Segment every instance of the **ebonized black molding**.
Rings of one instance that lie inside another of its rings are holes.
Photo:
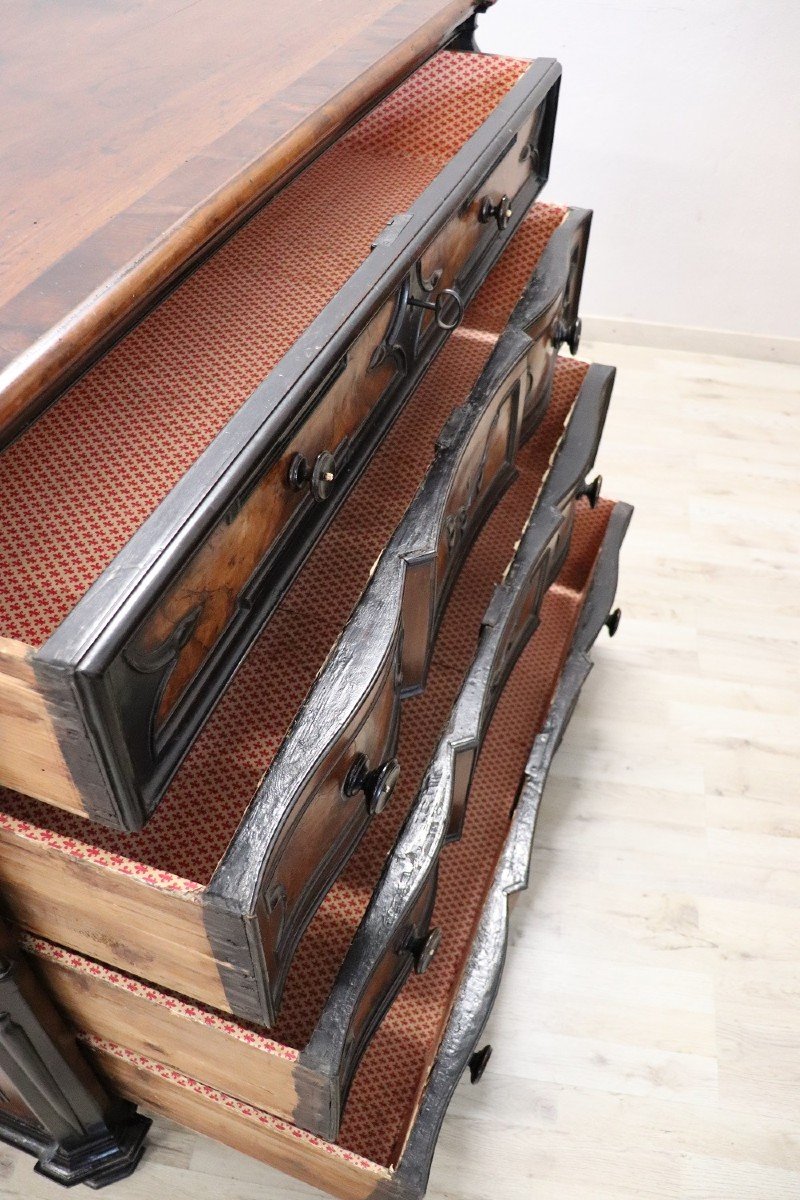
[[[150,1120],[137,1114],[133,1104],[108,1098],[36,979],[23,962],[0,953],[0,1139],[37,1157],[36,1171],[67,1187],[81,1182],[97,1189],[132,1174],[141,1158]],[[5,933],[1,936],[7,950]]]
[[[554,232],[540,259],[539,268],[511,314],[510,325],[523,331],[541,348],[525,410],[521,438],[526,439],[535,427],[537,408],[550,384],[558,350],[566,343],[573,357],[578,351],[581,327],[578,309],[592,218],[591,210],[571,208],[565,220]],[[547,348],[546,357],[541,351]]]
[[[324,1136],[336,1138],[341,1109],[361,1052],[413,966],[413,947],[403,930],[422,897],[434,894],[436,865],[447,834],[455,790],[468,791],[471,768],[503,684],[515,660],[538,623],[538,607],[547,579],[547,559],[564,518],[549,510],[527,531],[507,578],[497,590],[484,622],[476,655],[413,808],[386,863],[366,913],[356,933],[317,1028],[301,1059],[339,1084],[340,1106],[331,1108],[331,1126]],[[382,967],[387,980],[380,1004],[363,1013],[359,1003]],[[365,1022],[366,1029],[356,1028],[359,1019]]]
[[[629,505],[618,503],[611,514],[589,592],[550,710],[541,731],[537,733],[517,798],[513,820],[482,915],[470,956],[464,969],[455,1002],[414,1123],[390,1185],[377,1187],[374,1200],[420,1200],[425,1192],[438,1135],[455,1087],[468,1065],[496,998],[506,955],[510,896],[528,887],[536,819],[550,767],[592,665],[587,654],[607,618],[616,591],[619,551],[633,511]]]
[[[551,312],[555,296],[559,301],[558,323],[553,336],[558,345],[566,343],[572,355],[577,354],[581,331],[579,313],[579,305],[593,213],[589,210],[571,207],[565,220],[553,233],[539,261],[539,269],[520,298],[511,315],[510,323],[527,331],[538,328],[543,316]]]
[[[435,458],[415,498],[380,559],[367,588],[274,759],[204,895],[205,922],[231,1008],[240,1016],[272,1024],[294,951],[306,925],[366,827],[371,815],[362,798],[351,798],[348,825],[321,863],[309,853],[306,892],[291,912],[284,902],[286,888],[276,883],[282,856],[323,783],[321,763],[340,761],[348,743],[342,731],[359,729],[378,693],[394,686],[398,700],[424,687],[436,631],[454,579],[485,518],[514,477],[521,422],[530,427],[544,415],[552,379],[553,326],[560,317],[577,235],[587,227],[588,214],[581,212],[565,219],[560,256],[550,255],[532,301],[515,310],[526,328],[507,327],[467,401],[453,412],[437,442]],[[613,370],[595,366],[590,368],[540,499],[543,506],[565,512],[593,459],[613,384]],[[545,585],[555,576],[569,542],[569,527],[564,523]],[[233,948],[243,921],[247,928],[248,954],[236,954]],[[493,454],[494,471],[487,470],[488,448],[501,446],[502,455]]]
[[[517,659],[538,626],[541,600],[560,567],[569,544],[571,513],[566,510],[594,459],[615,378],[613,369],[594,365],[587,373],[563,437],[523,535],[504,578],[496,588],[483,621],[477,651],[412,810],[385,865],[368,909],[357,931],[314,1034],[299,1061],[330,1081],[329,1125],[322,1135],[335,1140],[343,1103],[362,1052],[412,968],[415,948],[423,943],[426,930],[418,924],[420,909],[432,911],[439,855],[447,840],[460,836],[475,765],[499,695]],[[424,487],[398,532],[402,532],[410,518],[423,511]],[[379,1003],[375,1002],[377,978],[383,980]],[[368,992],[371,1000],[369,1010],[360,1002]],[[380,566],[373,582],[381,578]]]
[[[62,749],[76,784],[86,794],[90,817],[127,830],[142,828],[232,673],[448,334],[431,323],[395,389],[354,441],[329,503],[304,507],[302,517],[252,577],[239,608],[179,699],[158,739],[154,735],[155,709],[188,629],[176,630],[165,645],[158,678],[122,669],[127,648],[166,591],[179,578],[194,554],[270,465],[280,458],[291,436],[311,412],[321,389],[358,335],[392,295],[406,303],[408,290],[419,285],[414,266],[454,213],[471,201],[504,153],[538,112],[530,173],[515,200],[513,215],[503,232],[487,225],[456,286],[466,303],[537,196],[548,176],[560,76],[558,63],[538,59],[414,205],[413,216],[395,219],[362,265],[98,579],[33,659],[43,690],[56,708],[70,709],[83,737],[65,737]]]

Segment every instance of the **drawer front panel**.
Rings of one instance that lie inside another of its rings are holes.
[[[442,290],[463,287],[495,243],[503,244],[512,225],[527,209],[547,174],[551,143],[551,111],[546,104],[523,116],[516,130],[509,129],[506,144],[495,165],[423,254],[419,265],[418,278],[428,281],[432,301]],[[425,327],[429,327],[433,319],[430,311],[426,314]]]
[[[264,880],[257,914],[271,982],[276,989],[281,988],[299,938],[319,903],[341,871],[376,808],[387,803],[391,793],[399,717],[399,706],[396,653],[389,653],[382,672],[352,720],[325,755],[303,791],[271,854],[264,864]]]
[[[271,449],[268,465],[238,493],[176,581],[156,601],[153,610],[104,674],[105,701],[116,711],[138,791],[148,795],[174,764],[189,710],[194,710],[209,686],[208,669],[226,653],[220,678],[227,677],[235,661],[235,630],[252,625],[252,613],[259,603],[259,595],[275,583],[275,569],[292,549],[299,523],[332,501],[339,478],[348,471],[363,428],[398,375],[391,359],[373,367],[370,360],[383,338],[397,303],[388,301],[319,389],[294,434]],[[313,477],[316,464],[327,469]]]
[[[449,579],[457,569],[464,546],[470,544],[474,530],[492,499],[512,471],[518,442],[518,430],[520,411],[521,372],[515,368],[497,390],[495,397],[484,413],[467,446],[462,450],[457,474],[449,488],[436,555],[437,612],[446,593]]]
[[[523,422],[523,436],[527,436],[535,425],[552,375],[559,347],[566,344],[573,355],[577,353],[580,341],[579,303],[592,217],[591,211],[574,208],[553,235],[542,257],[537,274],[515,308],[511,323],[530,337],[532,344],[528,360],[529,378]]]
[[[395,997],[413,970],[423,974],[432,960],[439,943],[440,931],[430,928],[436,890],[436,874],[432,872],[423,888],[414,894],[394,925],[394,931],[388,945],[368,927],[360,928],[353,944],[353,952],[340,976],[310,1042],[299,1058],[299,1071],[311,1071],[331,1080],[330,1103],[325,1122],[315,1130],[330,1140],[335,1139],[352,1079],[369,1042]],[[348,971],[348,966],[357,959],[360,970]]]
[[[437,441],[437,458],[418,498],[391,546],[406,563],[402,602],[403,628],[402,659],[402,687],[407,696],[424,686],[436,629],[459,569],[485,519],[513,477],[522,408],[521,393],[524,367],[513,352],[492,358],[477,383],[469,402],[455,412]]]
[[[154,743],[150,756],[156,760],[166,721],[213,646],[223,634],[238,609],[246,607],[253,578],[268,569],[271,556],[312,503],[324,503],[350,458],[352,440],[397,373],[390,361],[371,368],[371,356],[384,337],[396,305],[390,300],[365,329],[312,401],[308,414],[283,448],[257,479],[239,494],[175,583],[170,587],[123,654],[123,661],[138,673],[148,676],[159,692],[153,728],[148,732]],[[326,453],[332,457],[328,472],[335,478],[304,478],[297,455],[311,468]]]
[[[562,513],[564,519],[552,559],[551,579],[558,573],[568,551],[575,518],[575,508],[580,499],[586,499],[593,509],[599,498],[602,479],[599,475],[590,484],[585,479],[595,460],[614,386],[615,372],[613,368],[593,364],[587,372],[578,394],[564,434],[542,488],[540,503]]]

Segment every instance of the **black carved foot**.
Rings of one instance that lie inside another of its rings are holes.
[[[35,1171],[68,1188],[81,1182],[93,1188],[100,1188],[131,1175],[142,1157],[146,1135],[152,1121],[132,1110],[109,1126],[105,1126],[70,1145],[60,1145],[43,1153],[35,1167]]]

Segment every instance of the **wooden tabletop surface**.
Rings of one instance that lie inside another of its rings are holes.
[[[15,0],[4,9],[0,74],[0,441],[44,400],[52,397],[147,307],[180,273],[363,110],[432,52],[472,10],[475,0],[105,0],[60,4]]]

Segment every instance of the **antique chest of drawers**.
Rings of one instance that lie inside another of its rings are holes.
[[[186,178],[170,204],[146,218],[135,256],[107,241],[107,299],[55,313],[50,334],[26,344],[0,381],[0,896],[19,946],[103,1081],[124,1100],[170,1116],[343,1197],[421,1197],[451,1092],[464,1069],[477,1081],[489,1057],[477,1044],[500,981],[511,894],[526,886],[537,810],[552,759],[590,667],[589,652],[604,623],[615,633],[617,558],[632,510],[602,497],[593,469],[614,384],[614,368],[578,361],[579,307],[592,213],[538,200],[549,173],[560,80],[559,64],[476,53],[471,4],[402,0],[389,11],[353,5],[349,76],[337,49],[297,76],[266,127],[251,112],[191,181],[221,170],[226,186],[192,207]],[[302,64],[288,6],[277,6],[291,74]],[[13,1113],[0,1102],[0,1135],[12,1139]],[[41,274],[43,296],[68,260]],[[165,243],[156,254],[151,217]]]

